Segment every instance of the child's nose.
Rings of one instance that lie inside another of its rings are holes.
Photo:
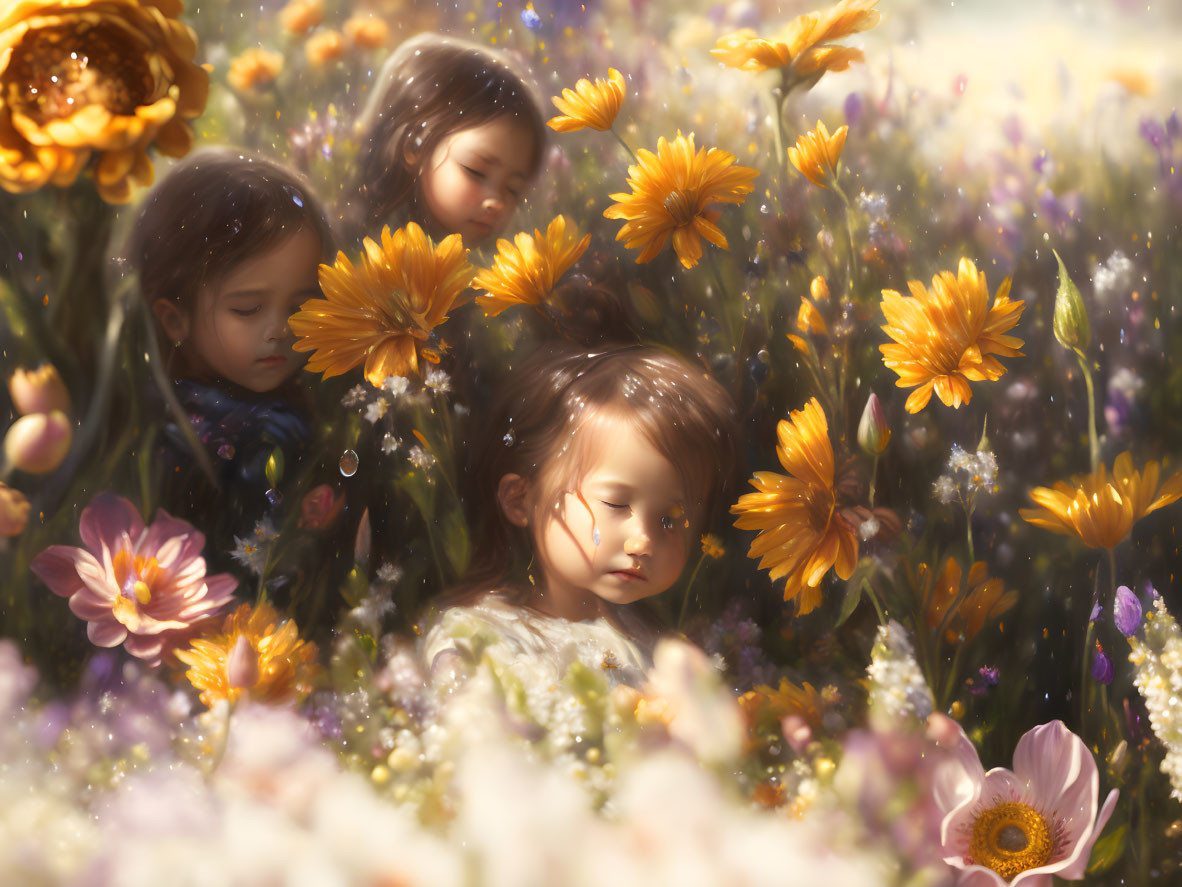
[[[268,325],[266,333],[266,337],[268,341],[282,341],[292,336],[288,322],[290,316],[286,314],[282,314],[272,319]]]
[[[482,209],[487,213],[499,215],[505,209],[505,201],[501,195],[494,193],[487,195],[482,203]]]
[[[647,556],[651,555],[651,539],[647,532],[638,529],[630,532],[624,543],[624,553],[630,556]]]

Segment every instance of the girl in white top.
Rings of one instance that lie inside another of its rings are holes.
[[[703,369],[658,348],[631,346],[588,352],[562,346],[546,349],[515,369],[501,391],[484,447],[476,456],[469,497],[475,553],[464,583],[425,634],[421,648],[436,680],[451,683],[471,674],[483,658],[512,671],[530,687],[557,682],[575,662],[604,673],[610,684],[641,684],[651,661],[652,633],[625,605],[663,592],[676,582],[731,469],[733,413],[727,394]]]

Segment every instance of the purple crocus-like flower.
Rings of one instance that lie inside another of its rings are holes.
[[[192,525],[159,510],[152,525],[146,527],[137,509],[125,498],[102,493],[82,512],[78,529],[85,548],[60,545],[51,546],[33,558],[30,568],[55,594],[68,598],[71,611],[86,621],[89,639],[99,647],[124,646],[128,653],[155,666],[167,652],[190,637],[197,622],[214,615],[230,602],[238,581],[227,573],[208,577],[202,552],[206,538]]]
[[[1094,603],[1090,616],[1089,622],[1096,622],[1102,614],[1103,609],[1099,602]]]
[[[1128,586],[1120,586],[1117,590],[1114,602],[1114,621],[1118,630],[1127,638],[1132,637],[1136,631],[1141,621],[1143,613],[1141,604],[1134,592]]]
[[[1092,676],[1097,682],[1106,686],[1110,685],[1114,678],[1114,667],[1110,659],[1097,642],[1091,672]]]

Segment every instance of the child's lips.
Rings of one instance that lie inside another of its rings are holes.
[[[279,366],[283,365],[287,362],[287,358],[281,355],[274,355],[259,359],[256,363],[268,367]]]
[[[647,578],[643,572],[637,569],[628,569],[624,570],[618,570],[612,571],[612,575],[623,578],[628,581],[645,581]]]

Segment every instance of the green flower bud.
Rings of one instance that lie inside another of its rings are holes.
[[[860,447],[867,455],[875,456],[881,453],[886,447],[891,436],[891,431],[887,424],[884,412],[876,395],[871,393],[864,408],[857,430],[857,440]]]
[[[1059,267],[1058,287],[1054,309],[1053,330],[1056,339],[1065,349],[1085,350],[1090,342],[1090,325],[1084,304],[1079,290],[1070,277],[1062,260],[1057,253],[1053,251]]]

